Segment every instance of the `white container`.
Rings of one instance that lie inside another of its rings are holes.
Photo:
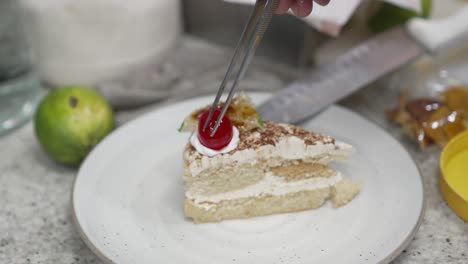
[[[158,62],[175,44],[182,31],[180,0],[32,0],[20,0],[24,18],[25,25],[31,44],[32,53],[39,72],[44,81],[54,86],[69,85],[95,85],[101,81],[110,79],[123,73],[134,67],[150,63]]]

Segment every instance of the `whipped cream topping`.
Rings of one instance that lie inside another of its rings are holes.
[[[297,137],[292,136],[279,141],[276,145],[268,145],[262,146],[256,149],[246,149],[241,151],[237,151],[231,155],[219,155],[215,157],[207,157],[205,156],[200,159],[190,154],[190,152],[185,152],[185,157],[184,158],[189,164],[186,172],[188,177],[196,177],[205,169],[223,166],[223,164],[236,163],[250,163],[259,159],[268,160],[278,158],[290,160],[319,157],[323,155],[323,159],[316,162],[325,164],[337,158],[345,157],[354,152],[354,148],[351,145],[338,141],[334,144],[323,144],[319,143],[315,145],[307,145],[304,141]]]
[[[231,151],[236,149],[239,144],[240,140],[239,133],[238,129],[234,126],[233,127],[233,136],[231,140],[227,146],[220,150],[216,150],[208,148],[201,143],[198,138],[198,131],[196,130],[192,135],[190,139],[190,142],[192,146],[196,149],[198,153],[205,156],[212,157],[221,154],[227,153]]]
[[[232,200],[249,197],[258,197],[262,195],[268,195],[279,196],[302,191],[308,191],[332,187],[342,180],[343,178],[342,174],[338,172],[333,177],[317,177],[291,182],[285,181],[283,177],[273,175],[271,172],[265,175],[264,179],[256,183],[245,188],[228,192],[212,195],[205,195],[191,191],[186,192],[187,198],[193,200],[198,205],[207,209],[211,205],[206,203],[217,203],[224,200]]]

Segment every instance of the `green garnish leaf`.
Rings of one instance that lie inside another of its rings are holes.
[[[183,121],[178,129],[178,132],[182,132],[183,129],[185,125],[185,121]]]
[[[264,128],[265,126],[264,121],[260,118],[258,118],[257,121],[257,123],[260,128]]]

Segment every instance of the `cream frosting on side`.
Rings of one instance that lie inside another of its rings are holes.
[[[192,191],[186,192],[186,197],[191,200],[193,200],[195,204],[203,208],[208,209],[215,203],[218,203],[224,200],[232,200],[250,197],[259,197],[263,195],[269,195],[278,196],[303,191],[308,191],[332,187],[343,179],[343,176],[337,172],[336,176],[328,177],[323,177],[311,178],[303,180],[290,182],[285,181],[283,177],[273,175],[272,173],[267,173],[264,178],[264,179],[252,185],[245,188],[219,194],[206,196]]]
[[[252,163],[259,159],[265,160],[275,158],[279,158],[287,160],[306,159],[326,155],[333,157],[347,156],[355,150],[351,145],[338,141],[334,144],[328,144],[318,143],[314,145],[307,145],[302,139],[292,136],[281,140],[275,145],[266,145],[253,149],[247,149],[230,153],[218,155],[212,157],[204,156],[200,159],[197,159],[187,151],[184,154],[184,158],[188,165],[187,171],[190,176],[195,177],[204,170],[210,168],[223,166],[224,164],[239,163]]]

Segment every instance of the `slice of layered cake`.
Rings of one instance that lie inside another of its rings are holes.
[[[261,122],[256,111],[245,96],[241,94],[235,99],[216,134],[212,138],[209,131],[213,124],[204,132],[201,125],[206,120],[209,108],[198,110],[184,121],[182,131],[193,131],[184,152],[185,214],[197,223],[210,222],[300,211],[319,208],[329,199],[335,207],[345,205],[359,193],[360,185],[327,166],[330,162],[344,159],[354,151],[353,147],[328,136],[314,133],[292,125],[269,122]],[[219,114],[219,110],[214,113],[213,123]]]

